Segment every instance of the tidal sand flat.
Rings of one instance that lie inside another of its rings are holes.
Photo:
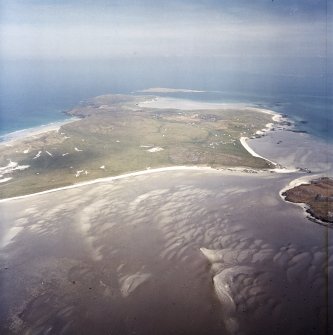
[[[319,139],[306,133],[300,133],[289,130],[278,130],[267,132],[265,136],[248,140],[248,144],[258,153],[268,159],[279,163],[288,169],[293,169],[297,168],[302,170],[305,172],[310,172],[314,175],[320,174],[323,175],[332,176],[333,168],[333,147],[332,143],[325,141]]]
[[[333,174],[333,61],[332,44],[333,0],[178,0],[164,1],[142,0],[61,0],[0,0],[0,335],[333,335],[333,261],[332,226],[328,221],[332,218]]]
[[[0,203],[1,229],[0,277],[1,281],[0,333],[5,334],[89,334],[93,333],[134,334],[324,334],[331,320],[333,254],[331,233],[323,227],[306,220],[300,208],[282,200],[278,193],[295,175],[265,173],[251,174],[229,171],[182,171],[178,170],[152,173],[15,200]],[[326,249],[325,238],[329,240],[328,253]]]
[[[58,130],[18,139],[0,150],[2,180],[0,208],[1,221],[0,230],[0,333],[9,334],[235,334],[324,334],[331,329],[333,254],[331,230],[306,219],[301,208],[285,201],[279,194],[296,179],[332,174],[332,165],[327,158],[331,148],[311,139],[310,135],[295,133],[284,127],[285,121],[272,111],[238,104],[215,104],[176,99],[141,96],[107,95],[94,98],[68,113],[81,119],[61,126]]]

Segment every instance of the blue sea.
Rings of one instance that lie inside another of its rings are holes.
[[[332,76],[320,65],[314,63],[309,72],[299,68],[291,67],[285,70],[272,68],[269,62],[258,71],[259,68],[228,66],[220,60],[198,60],[190,62],[179,59],[135,59],[130,58],[105,61],[81,61],[77,62],[65,61],[0,61],[1,76],[0,81],[0,136],[16,131],[67,119],[65,112],[86,99],[108,93],[130,93],[152,87],[182,88],[206,91],[202,93],[178,93],[171,96],[208,101],[237,102],[245,102],[251,105],[260,105],[285,114],[295,121],[298,128],[333,143],[333,111]]]

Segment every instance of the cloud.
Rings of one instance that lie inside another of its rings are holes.
[[[249,5],[247,1],[216,1],[212,0],[202,1],[179,1],[159,2],[159,6],[154,2],[148,0],[142,1],[99,1],[60,1],[56,4],[52,1],[4,1],[2,5],[1,30],[1,56],[9,58],[66,58],[73,59],[142,56],[160,57],[165,56],[200,57],[212,56],[217,57],[230,57],[242,55],[250,56],[270,56],[293,57],[304,55],[315,57],[324,57],[325,51],[326,26],[322,0],[289,1],[281,0],[272,1],[256,0]]]

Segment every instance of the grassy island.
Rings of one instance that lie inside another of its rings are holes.
[[[172,108],[152,108],[144,102],[158,98],[151,96],[117,95],[106,95],[93,98],[68,112],[68,114],[79,119],[63,125],[57,130],[41,133],[37,135],[25,137],[0,145],[0,164],[1,170],[0,199],[43,191],[97,178],[119,175],[124,173],[152,168],[182,165],[210,166],[214,168],[237,167],[264,169],[272,167],[270,162],[258,157],[254,157],[244,149],[239,140],[242,136],[250,137],[272,120],[272,115],[263,113],[258,109],[227,105],[221,107],[186,110]]]

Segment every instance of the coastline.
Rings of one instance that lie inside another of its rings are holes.
[[[278,173],[289,173],[298,172],[301,170],[295,167],[289,168],[284,167],[279,163],[269,159],[259,154],[253,149],[252,150],[251,146],[246,142],[251,139],[248,137],[242,136],[239,140],[242,145],[246,151],[254,157],[260,158],[265,160],[269,162],[275,166],[275,168],[269,170]],[[285,120],[281,114],[268,109],[250,107],[246,108],[252,110],[266,114],[271,115],[273,123],[266,124],[265,128],[261,129],[256,132],[257,138],[264,137],[275,130],[274,124],[281,126]],[[279,131],[284,131],[284,128],[280,128]],[[287,122],[291,123],[290,121]]]
[[[203,109],[218,109],[243,108],[247,110],[263,113],[272,116],[272,123],[267,123],[263,129],[257,130],[255,139],[264,138],[269,134],[279,131],[284,131],[286,128],[282,126],[286,120],[284,116],[278,113],[268,109],[253,107],[243,104],[236,103],[232,104],[204,102],[173,98],[167,98],[157,96],[153,98],[139,103],[139,107],[148,108],[153,105],[156,108],[172,108],[188,110]],[[1,199],[0,202],[28,197],[35,195],[53,192],[103,182],[108,182],[119,179],[151,173],[189,169],[194,170],[217,170],[215,171],[227,170],[237,172],[245,172],[246,169],[236,166],[232,168],[222,168],[217,169],[207,166],[204,167],[199,165],[185,166],[176,165],[173,166],[143,170],[107,177],[93,179],[85,182],[81,182],[58,188],[50,189],[45,191],[9,198]],[[76,117],[71,118],[63,121],[55,122],[37,127],[14,132],[7,135],[8,139],[0,143],[0,145],[10,146],[16,141],[53,131],[58,131],[62,125],[70,123],[81,119]],[[303,170],[294,166],[285,167],[279,160],[272,160],[267,158],[263,155],[258,154],[248,143],[249,137],[241,136],[239,140],[244,149],[252,156],[262,159],[272,164],[274,168],[263,170],[258,170],[255,172],[261,172],[266,171],[270,173],[279,173],[283,174],[304,172]],[[11,180],[6,178],[3,182]],[[312,179],[312,176],[307,178]]]
[[[112,176],[103,178],[99,178],[66,186],[58,188],[50,189],[45,191],[14,197],[10,198],[0,199],[0,203],[16,200],[23,199],[39,195],[46,194],[79,187],[101,183],[107,182],[111,182],[117,180],[138,176],[156,173],[162,172],[173,171],[182,171],[186,170],[195,171],[210,171],[208,172],[217,171],[221,171],[207,166],[171,166],[169,167],[165,167],[153,169],[149,169],[133,172],[128,173],[116,176]]]
[[[71,117],[61,121],[57,121],[42,125],[34,127],[19,130],[8,133],[5,134],[0,136],[0,145],[10,146],[17,141],[23,140],[27,138],[33,137],[42,134],[47,133],[53,131],[59,131],[61,127],[62,126],[66,124],[71,123],[80,119],[75,117]]]
[[[262,158],[263,159],[271,163],[275,166],[279,165],[277,163],[270,160],[258,154],[248,145],[246,141],[250,138],[246,137],[241,137],[240,140],[240,142],[245,149],[254,157]]]
[[[47,190],[45,191],[28,194],[4,199],[0,199],[0,203],[28,198],[39,195],[57,192],[64,190],[72,189],[80,187],[102,183],[107,183],[123,179],[140,176],[158,173],[180,171],[207,172],[213,172],[225,175],[249,175],[248,169],[243,167],[227,168],[215,168],[208,166],[200,166],[194,165],[192,166],[170,166],[151,169],[142,170],[109,177],[95,179],[87,181],[81,182],[66,186]],[[257,172],[265,173],[270,174],[268,173],[276,172],[274,168],[273,170],[260,170]],[[296,171],[288,171],[288,173],[292,173]]]
[[[138,104],[141,108],[155,108],[160,109],[167,108],[185,110],[216,109],[224,109],[243,108],[251,111],[258,112],[272,116],[272,123],[266,124],[264,128],[257,131],[256,134],[261,137],[274,130],[274,124],[280,125],[283,123],[284,119],[283,115],[275,111],[263,108],[247,106],[249,104],[239,103],[216,103],[201,101],[194,101],[186,99],[181,99],[169,97],[160,97],[158,96],[153,99],[147,100]],[[256,153],[247,143],[248,137],[240,137],[239,141],[247,152],[254,157],[263,159],[275,166],[275,168],[269,170],[279,173],[291,173],[299,171],[298,169],[288,169],[273,161]]]
[[[17,318],[10,318],[25,310],[41,315],[41,308],[45,315],[58,315],[58,303],[53,310],[54,297],[60,302],[64,313],[73,305],[77,308],[99,304],[111,296],[105,294],[111,291],[121,302],[126,310],[128,299],[135,301],[136,296],[156,298],[156,284],[164,292],[167,284],[175,285],[176,290],[167,290],[165,297],[178,296],[190,282],[192,288],[181,296],[179,314],[183,311],[183,297],[188,295],[200,301],[220,308],[219,299],[229,293],[231,306],[238,301],[238,292],[246,292],[246,299],[253,297],[249,292],[256,287],[253,281],[257,280],[263,288],[254,304],[248,305],[255,311],[265,306],[276,296],[277,301],[289,291],[299,293],[300,279],[310,283],[316,297],[321,286],[312,285],[320,274],[322,249],[322,228],[310,223],[306,224],[300,211],[287,203],[280,202],[277,194],[282,183],[286,183],[289,176],[281,177],[250,175],[220,177],[219,173],[188,172],[184,171],[122,180],[114,183],[105,183],[1,204],[4,218],[1,243],[6,257],[3,265],[6,282],[6,294],[18,299],[19,306],[28,301],[21,309],[13,309],[7,324],[11,325]],[[314,265],[318,264],[318,271],[304,272],[309,258]],[[23,282],[29,291],[26,296],[16,286]],[[51,322],[42,314],[43,326],[46,331],[50,326]],[[199,299],[196,293],[202,286],[207,293]],[[280,320],[280,314],[275,314],[275,305],[267,312]],[[200,254],[201,247],[208,252],[208,260]],[[135,312],[142,310],[142,299],[139,299]],[[251,281],[243,280],[244,276],[257,276]],[[231,278],[241,277],[242,286]],[[123,292],[131,293],[128,298],[122,299]],[[125,284],[132,285],[133,290],[127,291]],[[115,278],[115,286],[111,284],[108,278]],[[290,308],[289,299],[284,306]],[[107,314],[99,314],[108,320]],[[45,297],[41,304],[35,302],[40,300]],[[67,320],[74,319],[71,313]],[[265,290],[269,295],[260,294]],[[237,315],[231,311],[230,317]],[[282,314],[286,309],[281,306]],[[265,319],[272,320],[265,314]]]
[[[295,202],[287,200],[286,199],[287,196],[282,194],[289,190],[301,185],[307,185],[311,184],[312,181],[319,179],[323,177],[327,177],[327,175],[323,173],[319,173],[321,174],[317,174],[309,176],[305,176],[298,178],[295,179],[289,182],[285,187],[280,190],[279,195],[281,199],[285,202],[296,205],[297,206],[301,208],[302,208],[305,219],[306,218],[309,220],[321,225],[326,226],[330,225],[330,222],[327,222],[320,219],[316,217],[310,212],[309,211],[310,207],[305,203],[299,202]],[[333,178],[333,175],[329,177]]]
[[[138,106],[142,108],[172,109],[189,110],[199,110],[204,109],[208,110],[219,109],[242,108],[247,108],[248,105],[243,103],[220,103],[201,101],[197,101],[188,99],[184,99],[169,97],[164,97],[156,96],[153,98],[139,103]]]
[[[105,269],[111,269],[110,264],[115,264],[116,272],[107,273],[109,279],[116,274],[121,295],[125,298],[133,292],[126,289],[127,285],[150,292],[149,280],[161,273],[160,264],[180,264],[182,269],[186,263],[192,266],[186,272],[185,283],[192,282],[193,264],[200,262],[200,267],[206,274],[202,281],[203,287],[208,287],[208,298],[212,296],[212,289],[220,300],[227,316],[235,316],[223,299],[227,296],[233,307],[240,287],[232,280],[238,276],[252,276],[257,273],[261,284],[263,271],[270,271],[264,289],[272,288],[272,278],[277,276],[283,290],[287,281],[298,286],[297,273],[312,255],[307,254],[309,247],[302,249],[296,244],[309,232],[321,232],[317,225],[306,224],[301,211],[290,206],[284,198],[278,195],[280,188],[289,181],[291,186],[316,176],[304,175],[300,169],[291,170],[263,157],[250,147],[244,134],[253,134],[270,119],[257,114],[264,122],[253,128],[251,133],[238,133],[235,137],[250,155],[269,161],[274,165],[273,169],[252,170],[243,167],[215,168],[206,165],[168,166],[124,173],[119,175],[93,179],[64,186],[45,190],[53,185],[48,177],[44,191],[18,196],[14,196],[0,200],[4,218],[1,247],[8,255],[5,265],[8,282],[12,283],[19,273],[28,288],[36,286],[36,281],[40,282],[40,296],[45,297],[45,288],[56,280],[64,285],[50,292],[51,297],[75,297],[76,292],[85,297],[86,292],[94,292],[94,297],[105,299],[105,291],[109,295],[110,289],[106,280]],[[268,148],[274,149],[268,138],[270,133],[290,133],[283,130],[275,131],[269,122],[260,138]],[[82,270],[77,260],[77,250],[86,256],[93,265]],[[130,239],[131,245],[130,255],[139,255],[139,258],[119,255]],[[49,306],[33,305],[35,297],[25,298],[36,312]],[[23,251],[19,264],[24,263],[24,268],[17,268],[15,256],[21,247]],[[90,283],[85,276],[90,270],[96,277]],[[296,240],[280,238],[287,231]],[[37,257],[46,254],[48,267]],[[139,268],[141,254],[148,266]],[[18,295],[17,290],[6,288],[10,296]],[[81,299],[83,306],[90,306],[91,299]],[[254,288],[251,281],[243,292],[249,292]],[[264,155],[280,163],[277,158],[264,151]],[[180,278],[178,272],[175,279],[167,278],[166,282],[171,283]],[[167,235],[169,240],[160,239],[160,231]],[[258,306],[268,306],[267,301],[258,301]],[[158,271],[153,272],[151,264],[158,264]],[[242,154],[249,158],[240,145],[236,143]],[[77,241],[83,245],[73,248],[73,241]],[[290,146],[286,153],[295,150],[296,146]],[[130,268],[125,265],[132,260],[134,265]],[[152,230],[152,221],[159,231]],[[205,259],[200,255],[199,250],[204,251]],[[79,145],[75,152],[84,151]],[[30,274],[33,273],[33,281],[28,281]],[[34,189],[25,188],[23,194]],[[150,255],[157,255],[158,263]],[[275,121],[281,120],[274,113]],[[287,254],[294,249],[296,254]],[[226,266],[219,267],[223,260]],[[304,176],[290,181],[298,175]],[[279,297],[283,295],[283,291],[277,293]],[[173,227],[176,221],[178,231]],[[286,258],[286,265],[280,262]],[[61,272],[58,278],[53,274]],[[68,310],[68,302],[63,307]],[[194,284],[195,292],[199,286]],[[50,137],[58,136],[55,132]],[[169,273],[166,266],[164,273]],[[127,164],[126,169],[131,171]],[[49,249],[55,252],[50,254]]]
[[[146,108],[153,104],[155,108],[174,108],[188,110],[199,109],[237,109],[241,108],[258,113],[262,113],[271,116],[274,123],[267,123],[264,128],[256,131],[257,137],[262,137],[270,132],[274,130],[274,126],[282,125],[284,121],[284,117],[280,114],[271,110],[253,107],[243,104],[232,104],[204,102],[199,102],[191,100],[172,98],[166,98],[157,96],[139,103],[139,106]],[[237,165],[231,168],[221,166],[219,169],[215,169],[209,166],[203,167],[199,165],[188,166],[175,165],[175,166],[150,169],[131,172],[127,172],[123,174],[112,176],[93,179],[89,181],[76,183],[75,181],[67,186],[55,188],[40,192],[15,197],[5,198],[0,201],[4,201],[14,199],[19,199],[23,197],[59,191],[65,189],[71,188],[103,182],[107,182],[128,177],[141,175],[143,174],[173,170],[195,169],[223,170],[227,170],[237,172],[246,172],[246,170],[252,170]],[[53,122],[47,125],[18,131],[7,135],[7,140],[0,143],[0,145],[11,146],[17,141],[36,136],[45,133],[53,131],[59,132],[61,126],[81,119],[73,116],[72,118],[59,122]],[[288,169],[277,163],[255,152],[247,143],[248,137],[240,136],[239,141],[244,148],[252,157],[256,157],[264,160],[272,164],[274,168],[259,170],[254,172],[261,172],[265,171],[271,173],[291,173],[300,172],[300,169]],[[11,180],[7,178],[2,180],[2,183]],[[45,151],[48,155],[52,156],[51,152]],[[39,157],[40,153],[39,151],[35,158]],[[75,146],[75,151],[78,151]],[[23,152],[26,153],[28,149]]]
[[[294,167],[290,167],[288,168],[283,166],[279,163],[273,161],[263,156],[258,154],[251,148],[247,142],[250,139],[247,137],[241,137],[240,140],[240,142],[245,149],[254,157],[260,158],[265,160],[269,162],[275,166],[275,168],[268,170],[277,173],[294,173],[302,171],[298,168]]]
[[[136,92],[141,93],[204,93],[208,91],[189,89],[179,89],[175,88],[159,87],[154,87],[146,89],[136,91]]]

